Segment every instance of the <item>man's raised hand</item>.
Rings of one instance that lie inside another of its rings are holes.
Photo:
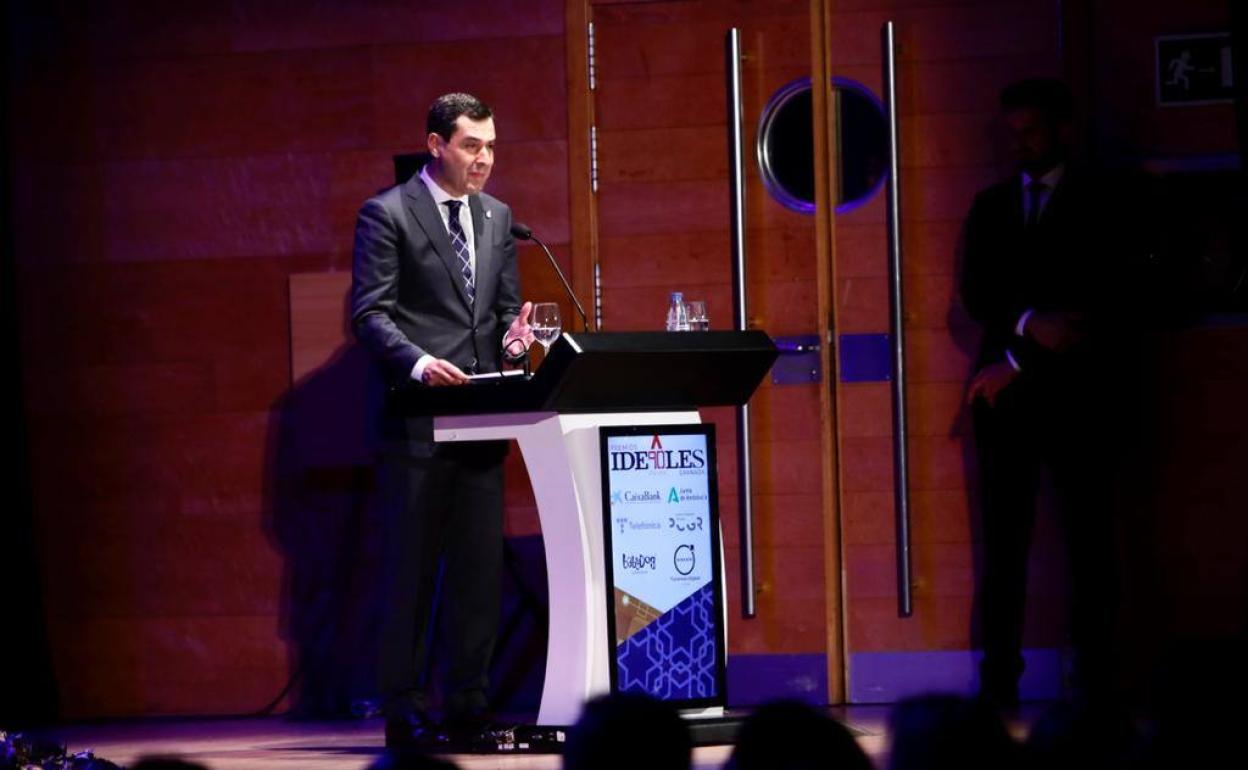
[[[515,340],[520,340],[523,344],[524,350],[528,349],[535,341],[532,329],[528,321],[532,311],[533,303],[525,301],[522,306],[519,314],[514,320],[504,336],[504,349],[507,354],[514,357],[523,352],[516,350]]]

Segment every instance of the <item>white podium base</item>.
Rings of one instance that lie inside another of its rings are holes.
[[[544,541],[550,600],[546,672],[537,723],[541,725],[571,725],[577,720],[586,701],[610,690],[607,588],[605,583],[602,496],[598,427],[604,426],[700,423],[697,411],[577,414],[523,413],[436,417],[434,423],[434,439],[440,441],[517,440],[535,493]],[[723,714],[720,708],[689,711],[688,717],[708,717]]]

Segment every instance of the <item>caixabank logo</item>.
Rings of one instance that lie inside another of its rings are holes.
[[[612,507],[630,504],[650,504],[661,502],[663,498],[661,492],[657,488],[652,490],[616,490],[611,493],[610,500]]]
[[[685,470],[698,470],[706,468],[706,454],[705,449],[694,448],[669,450],[664,448],[660,436],[654,435],[649,450],[636,449],[632,450],[614,450],[610,452],[610,472],[635,472]]]

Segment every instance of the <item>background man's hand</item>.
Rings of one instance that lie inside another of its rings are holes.
[[[532,302],[526,302],[522,305],[519,315],[515,318],[504,336],[505,346],[505,352],[513,357],[520,354],[519,346],[514,344],[514,340],[521,340],[526,351],[535,341],[529,320],[532,310]]]
[[[443,359],[435,359],[426,366],[422,374],[422,380],[425,385],[432,386],[461,385],[469,382],[467,375],[452,363]]]
[[[969,386],[966,401],[968,405],[973,403],[977,398],[983,398],[990,407],[994,405],[998,395],[1016,379],[1019,374],[1007,360],[986,366],[975,375]]]
[[[1083,336],[1077,325],[1081,319],[1078,315],[1062,311],[1037,311],[1028,318],[1023,331],[1029,337],[1042,347],[1054,352],[1063,352],[1079,341]]]

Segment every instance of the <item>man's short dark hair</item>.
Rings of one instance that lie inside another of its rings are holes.
[[[1041,111],[1053,124],[1071,119],[1073,115],[1073,101],[1070,91],[1063,82],[1055,78],[1031,78],[1012,83],[1004,88],[1000,97],[1002,109],[1007,112],[1019,109],[1035,109]]]
[[[426,135],[433,133],[439,134],[444,140],[449,141],[455,130],[456,120],[461,116],[466,116],[473,121],[481,121],[493,116],[490,107],[474,96],[464,93],[450,93],[438,97],[430,106],[427,117]]]

